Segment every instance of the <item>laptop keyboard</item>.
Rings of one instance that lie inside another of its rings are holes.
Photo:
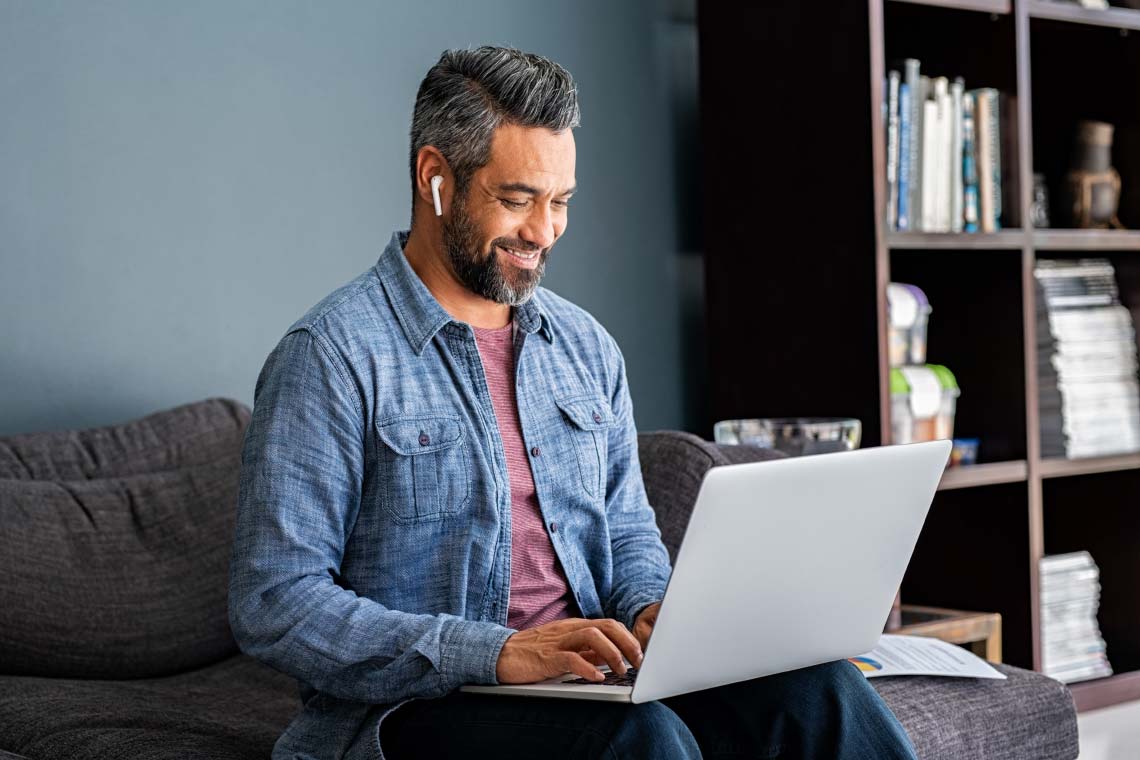
[[[633,686],[638,671],[636,668],[630,667],[624,675],[620,675],[612,671],[605,673],[605,679],[601,682],[592,681],[584,678],[579,678],[564,682],[565,683],[583,684],[609,686]]]

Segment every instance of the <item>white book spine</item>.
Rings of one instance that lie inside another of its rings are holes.
[[[925,104],[929,97],[929,77],[918,74],[917,101],[913,101],[916,93],[912,93],[912,101],[915,105],[916,121],[911,124],[912,133],[917,130],[917,146],[912,167],[911,180],[916,186],[916,192],[915,201],[910,210],[911,219],[915,221],[915,230],[922,231],[927,229],[923,223],[926,217],[923,207],[924,192],[925,158],[925,128],[924,124],[926,111]]]
[[[937,195],[938,181],[937,162],[939,135],[937,118],[938,106],[934,100],[926,100],[923,104],[923,116],[922,120],[923,138],[922,165],[922,199],[921,203],[922,219],[922,231],[935,231],[937,227]]]
[[[937,228],[938,232],[949,232],[951,204],[950,196],[951,186],[950,156],[952,140],[951,118],[952,110],[952,101],[948,88],[949,82],[944,76],[936,80],[935,93],[937,101],[938,136],[937,155],[938,169],[936,190],[937,194],[936,204]]]

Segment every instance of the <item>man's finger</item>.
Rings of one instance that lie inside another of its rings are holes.
[[[621,651],[633,666],[639,666],[642,653],[642,646],[638,639],[621,623],[616,620],[607,618],[600,620],[593,621],[596,625]]]
[[[592,649],[584,649],[578,653],[585,659],[593,665],[598,666],[606,664],[605,659]]]
[[[578,653],[568,651],[563,653],[562,662],[563,673],[569,672],[591,681],[600,681],[604,680],[604,674],[580,655]]]
[[[569,634],[561,643],[563,648],[576,651],[586,648],[590,648],[602,657],[614,673],[624,674],[627,668],[622,660],[621,653],[617,647],[602,631],[594,627],[580,629]]]

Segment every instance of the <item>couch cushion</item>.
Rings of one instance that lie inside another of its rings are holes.
[[[0,479],[57,480],[75,480],[117,477],[180,468],[214,461],[220,451],[231,453],[241,440],[250,418],[249,408],[234,399],[212,398],[161,411],[121,424],[90,429],[32,433],[0,437]]]
[[[90,760],[151,760],[166,759],[239,760],[268,758],[273,745],[301,705],[294,680],[240,654],[205,668],[169,677],[117,682],[0,676],[0,749],[30,758],[84,758]]]
[[[1064,684],[1041,674],[1007,665],[994,665],[1008,677],[1002,680],[937,677],[890,677],[869,679],[909,733],[920,757],[924,760],[1071,760],[1078,756],[1078,729],[1074,704],[1070,692]]]
[[[145,470],[139,463],[115,458],[137,446],[140,459],[154,465],[180,465],[174,469],[89,479],[0,479],[0,575],[6,579],[0,587],[0,673],[65,677],[124,678],[164,675],[210,663],[237,651],[228,624],[226,594],[240,467],[243,409],[228,402],[206,402],[147,417],[154,426],[123,424],[109,434],[93,431],[40,444],[30,440],[7,450],[37,453],[24,461],[41,463],[26,470],[37,477],[52,472],[73,472],[72,441],[87,441],[94,474]],[[166,446],[161,454],[146,454],[145,441],[152,437]],[[230,423],[220,423],[223,409],[231,409]],[[197,419],[206,431],[188,426]]]
[[[0,673],[67,677],[126,678],[167,674],[213,662],[236,651],[227,618],[227,581],[240,462],[232,453],[217,462],[168,472],[86,481],[0,481],[0,575],[6,580],[0,586]]]

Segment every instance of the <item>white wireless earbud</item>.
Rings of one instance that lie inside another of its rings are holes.
[[[439,191],[439,188],[443,181],[442,175],[436,175],[430,178],[431,189],[436,216],[442,216],[442,209]]]

